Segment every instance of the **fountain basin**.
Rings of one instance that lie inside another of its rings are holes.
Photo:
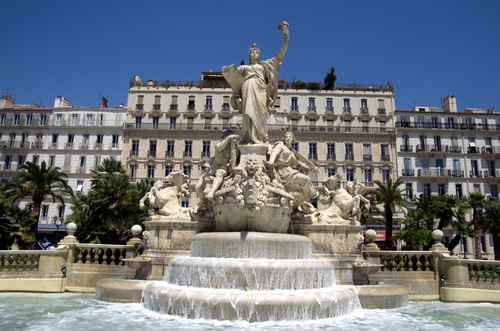
[[[208,288],[225,288],[249,290],[294,289],[308,289],[329,287],[336,283],[334,266],[332,261],[315,259],[290,259],[282,260],[256,259],[214,258],[188,257],[176,257],[169,266],[169,283],[184,286]]]
[[[255,258],[278,259],[304,259],[311,258],[312,254],[312,247],[311,240],[305,236],[289,234],[268,233],[254,232],[208,232],[194,235],[191,246],[191,256],[196,257],[238,258]]]
[[[180,286],[156,281],[147,283],[144,289],[144,306],[149,309],[161,313],[193,319],[240,320],[252,322],[289,320],[311,320],[329,318],[347,314],[361,307],[355,286],[335,286],[321,289],[295,290],[248,291],[233,289],[219,289],[201,288]]]

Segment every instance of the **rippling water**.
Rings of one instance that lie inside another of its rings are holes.
[[[164,330],[295,330],[340,330],[357,331],[372,330],[397,331],[430,330],[434,331],[451,330],[500,330],[500,305],[486,304],[449,304],[436,302],[430,303],[412,303],[402,308],[390,310],[359,310],[350,315],[335,319],[307,322],[285,322],[275,323],[269,322],[256,324],[180,319],[155,313],[145,309],[139,304],[113,304],[97,301],[91,296],[76,294],[17,294],[1,293],[0,298],[0,331],[23,331],[27,330],[46,331],[77,331]]]

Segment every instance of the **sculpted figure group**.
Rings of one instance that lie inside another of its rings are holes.
[[[328,178],[318,191],[311,182],[311,174],[317,172],[316,165],[294,150],[295,135],[288,131],[280,141],[270,145],[267,130],[268,117],[274,110],[274,103],[277,97],[278,79],[278,72],[288,47],[289,36],[288,23],[283,20],[278,27],[284,40],[276,56],[264,61],[260,61],[260,50],[254,43],[249,49],[249,64],[237,66],[231,65],[223,68],[223,75],[233,91],[231,101],[232,107],[241,113],[242,122],[240,136],[229,130],[223,130],[221,139],[215,146],[214,156],[211,160],[200,165],[201,175],[195,187],[199,203],[190,212],[191,218],[197,219],[204,218],[213,219],[217,225],[217,230],[228,231],[249,230],[271,232],[286,232],[292,217],[302,217],[316,223],[327,223],[354,224],[359,221],[361,203],[370,204],[363,196],[366,190],[362,185],[347,183],[338,178]],[[188,194],[186,190],[187,179],[179,172],[170,175],[163,181],[157,182],[140,203],[148,202],[153,208],[154,213],[163,217],[186,219],[187,209],[180,206],[180,200]],[[315,198],[318,202],[317,208],[311,203]]]

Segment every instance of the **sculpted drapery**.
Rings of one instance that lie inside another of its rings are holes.
[[[252,143],[257,144],[267,142],[267,123],[269,115],[274,109],[274,104],[277,97],[278,81],[278,71],[282,60],[288,47],[288,23],[282,22],[279,27],[283,37],[283,43],[276,57],[263,61],[259,61],[260,51],[254,43],[249,50],[249,64],[236,67],[232,66],[224,67],[223,72],[224,76],[233,90],[232,103],[233,108],[239,109],[242,115],[242,143]]]

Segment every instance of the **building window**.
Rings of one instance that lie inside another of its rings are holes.
[[[309,143],[309,160],[317,160],[317,144],[315,143]]]
[[[43,206],[42,204],[42,208],[41,217],[42,221],[46,221],[48,220],[48,216],[49,206],[44,204]]]
[[[372,179],[372,169],[368,168],[367,168],[365,169],[364,170],[364,179],[366,184],[371,184],[373,180]]]
[[[344,98],[343,101],[343,112],[345,113],[349,113],[351,112],[350,99],[348,98]]]
[[[388,182],[390,178],[390,169],[382,169],[382,176],[383,182],[384,184],[388,183]]]
[[[438,187],[438,194],[441,195],[445,195],[446,193],[446,191],[445,184],[439,184]]]
[[[159,125],[159,117],[153,117],[152,120],[152,126],[154,129],[158,129]]]
[[[498,199],[498,186],[495,184],[491,184],[490,187],[490,193],[492,198]]]
[[[385,103],[384,99],[379,99],[377,100],[378,104],[378,107],[379,113],[385,113]]]
[[[372,159],[371,144],[363,144],[363,160],[367,161],[371,161]]]
[[[48,116],[45,114],[41,114],[40,117],[40,124],[44,126],[46,126],[48,122]]]
[[[64,218],[65,210],[65,206],[63,205],[59,205],[58,208],[58,216],[59,220],[62,220]]]
[[[413,199],[413,187],[412,183],[406,183],[405,186],[405,195],[406,199],[411,200]]]
[[[176,95],[172,95],[171,98],[170,110],[172,111],[176,111],[178,110],[178,106],[177,97]]]
[[[25,156],[21,155],[18,155],[17,166],[18,170],[19,169],[24,165],[25,161]]]
[[[223,96],[223,100],[222,111],[225,112],[229,112],[230,110],[230,97],[228,96]]]
[[[148,165],[147,168],[147,177],[150,178],[154,178],[155,176],[155,165]]]
[[[57,148],[58,138],[59,135],[57,134],[52,134],[52,138],[51,142],[52,144],[52,148]]]
[[[203,141],[202,150],[202,157],[210,157],[210,148],[211,142],[209,141]]]
[[[11,155],[7,155],[5,156],[4,165],[4,169],[6,170],[10,170],[11,168],[11,162],[12,158]]]
[[[142,117],[140,116],[136,116],[135,119],[135,128],[141,128],[142,122]]]
[[[137,100],[136,109],[139,110],[143,110],[144,96],[145,95],[138,95]]]
[[[191,165],[183,165],[183,172],[186,176],[191,177],[192,167]]]
[[[299,110],[298,103],[298,98],[296,97],[291,97],[291,111],[296,112],[300,111]]]
[[[80,168],[84,168],[86,163],[86,156],[81,156],[80,159]]]
[[[346,171],[346,180],[349,182],[353,182],[354,180],[354,169],[350,168],[347,168]]]
[[[207,111],[211,111],[213,110],[212,97],[213,96],[206,96],[205,110]]]
[[[333,98],[329,97],[326,98],[326,103],[325,107],[326,112],[332,112],[334,111],[333,102]]]
[[[186,208],[190,207],[189,206],[189,201],[186,199],[182,199],[181,202],[181,207]]]
[[[83,180],[77,180],[77,182],[76,191],[80,193],[83,192],[84,183]]]
[[[336,159],[335,150],[335,144],[333,143],[327,143],[327,160],[334,160]]]
[[[188,99],[188,105],[187,110],[190,111],[195,111],[195,96],[189,96]]]
[[[159,95],[155,95],[154,98],[153,110],[156,110],[157,111],[161,109],[161,96]]]
[[[117,135],[112,135],[112,148],[118,148],[119,140],[119,136]]]
[[[131,154],[135,156],[138,156],[139,152],[139,140],[132,140],[132,143]]]
[[[33,118],[33,114],[30,113],[26,115],[26,124],[28,125],[32,125]]]
[[[336,176],[336,168],[332,167],[331,167],[327,169],[327,176],[330,177]]]
[[[463,198],[463,195],[462,184],[455,184],[456,198],[461,199]]]
[[[316,112],[315,98],[313,97],[309,97],[308,100],[308,111],[311,112]]]
[[[431,196],[431,184],[429,183],[424,183],[423,186],[423,192],[424,196],[429,197]]]
[[[136,177],[137,169],[137,165],[135,164],[130,164],[129,167],[129,175],[131,178],[135,178]]]
[[[171,140],[168,140],[167,143],[166,153],[166,157],[174,157],[174,151],[175,141]]]
[[[178,118],[174,117],[170,117],[169,120],[169,129],[176,129],[176,119]]]
[[[55,155],[50,155],[49,158],[49,167],[54,167],[55,165]]]
[[[361,99],[361,112],[363,113],[367,113],[368,111],[368,106],[367,99]]]
[[[102,147],[103,142],[103,138],[104,138],[102,134],[98,134],[96,137],[96,149],[101,149]]]
[[[14,117],[14,123],[15,125],[19,125],[20,123],[20,116],[21,118],[20,114],[15,114]]]
[[[165,177],[166,177],[171,173],[173,169],[171,164],[165,164],[164,169],[165,173]]]
[[[295,142],[294,144],[293,142],[291,146],[292,150],[293,150],[297,152],[299,152],[299,143]]]
[[[157,141],[155,140],[150,140],[149,145],[148,157],[156,157]]]
[[[275,108],[280,108],[281,101],[281,97],[278,96],[278,98],[277,96],[274,104]]]
[[[39,161],[39,155],[33,155],[32,158],[32,163],[34,163],[34,164],[38,165]]]
[[[353,148],[353,144],[348,143],[346,144],[345,145],[345,160],[350,160],[350,161],[354,160]]]
[[[480,184],[475,184],[474,183],[473,188],[474,193],[481,193],[481,188]]]
[[[384,161],[388,161],[390,160],[389,149],[389,145],[387,144],[381,144],[381,160]]]
[[[96,155],[94,159],[94,169],[98,169],[97,168],[101,163],[101,155]]]
[[[192,142],[191,140],[187,140],[185,141],[184,156],[191,157],[192,155]]]

